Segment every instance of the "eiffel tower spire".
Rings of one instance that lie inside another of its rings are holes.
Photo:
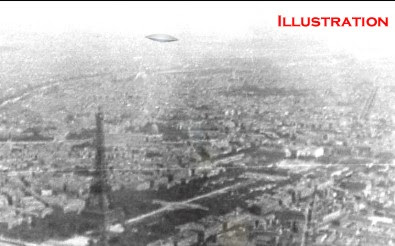
[[[105,158],[105,149],[104,126],[103,122],[104,116],[102,109],[99,107],[98,111],[95,116],[96,122],[96,129],[95,144],[96,152],[93,176],[88,199],[87,199],[85,208],[82,212],[82,215],[93,225],[99,225],[101,233],[98,244],[100,246],[108,246],[108,234],[107,232],[109,227],[114,221],[118,220],[122,217],[122,213],[119,209],[113,210],[109,195],[111,188],[108,182],[108,167]]]

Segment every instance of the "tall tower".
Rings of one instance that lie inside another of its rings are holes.
[[[317,200],[317,186],[318,185],[314,184],[314,190],[307,207],[305,211],[306,211],[305,216],[305,222],[303,230],[301,246],[305,246],[310,244],[311,243],[315,242],[316,233],[315,218],[315,208]]]
[[[95,144],[96,150],[95,163],[92,182],[90,188],[89,196],[86,202],[86,206],[82,212],[82,216],[91,224],[100,226],[101,236],[99,240],[99,246],[108,246],[108,236],[107,232],[110,225],[117,220],[121,218],[120,210],[114,210],[110,207],[112,206],[110,199],[109,193],[112,189],[108,183],[108,172],[107,163],[105,159],[105,150],[103,124],[103,113],[100,107],[95,116],[96,122],[96,133]]]

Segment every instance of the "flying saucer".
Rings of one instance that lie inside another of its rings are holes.
[[[170,35],[166,34],[151,34],[153,35],[149,35],[145,37],[147,38],[154,41],[161,42],[171,42],[178,41],[178,39]]]

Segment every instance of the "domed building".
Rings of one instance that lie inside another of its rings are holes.
[[[142,129],[143,132],[147,134],[157,135],[160,134],[158,125],[155,123],[150,122],[146,124],[145,124],[143,128]]]

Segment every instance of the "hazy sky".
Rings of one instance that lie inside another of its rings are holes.
[[[395,51],[392,46],[395,42],[395,3],[387,2],[238,2],[137,2],[5,2],[0,2],[0,31],[29,31],[51,33],[59,33],[71,31],[84,31],[104,33],[115,33],[127,35],[146,35],[154,33],[167,33],[175,35],[181,32],[188,32],[200,35],[209,35],[224,38],[242,37],[251,34],[252,30],[273,31],[280,33],[290,33],[301,36],[306,36],[323,40],[332,47],[338,49],[344,49],[362,56],[380,55],[394,55]],[[376,28],[366,27],[354,27],[338,28],[334,27],[310,28],[282,28],[277,26],[277,15],[292,17],[328,16],[341,17],[352,17],[356,16],[371,17],[389,17],[389,27]]]

